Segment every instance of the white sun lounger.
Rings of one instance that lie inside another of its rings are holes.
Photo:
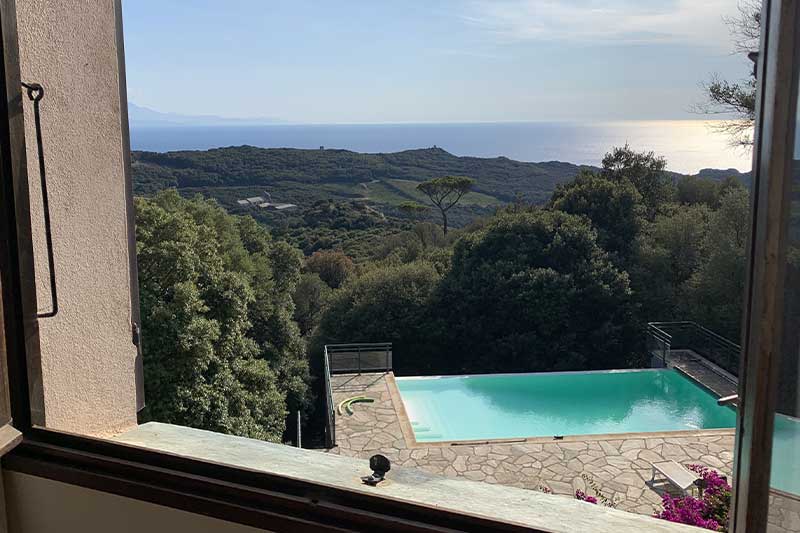
[[[688,494],[690,489],[695,486],[695,481],[699,478],[696,474],[675,461],[663,461],[665,462],[651,463],[652,471],[651,486],[655,481],[657,471],[672,484],[680,489],[684,494]]]

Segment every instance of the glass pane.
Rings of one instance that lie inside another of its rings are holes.
[[[789,212],[789,225],[785,287],[784,292],[784,316],[780,376],[774,434],[769,524],[772,532],[800,531],[800,129],[795,134],[795,147],[793,161],[793,184]]]
[[[42,106],[46,160],[57,195],[51,203],[62,311],[41,323],[42,357],[40,388],[48,428],[85,433],[255,469],[280,469],[303,457],[307,472],[348,455],[365,475],[369,456],[382,453],[392,461],[391,477],[404,467],[443,477],[456,495],[468,490],[531,503],[550,492],[608,506],[651,524],[652,517],[717,527],[725,522],[726,508],[700,511],[700,477],[717,482],[732,471],[736,410],[716,400],[736,393],[750,187],[750,143],[755,85],[741,44],[758,13],[729,2],[446,2],[432,10],[427,2],[377,3],[236,2],[216,3],[188,12],[180,3],[142,0],[125,5],[135,221],[126,220],[121,121],[116,50],[110,44],[114,15],[20,9],[22,74],[47,87]],[[143,382],[137,383],[130,321],[140,296]],[[101,65],[85,74],[94,91],[70,82],[75,64]],[[35,139],[32,103],[24,99],[29,140]],[[39,246],[37,279],[47,280],[47,264]],[[29,141],[30,173],[37,176],[37,154]],[[146,407],[136,410],[137,385],[145,389]],[[356,475],[326,480],[361,487]],[[305,456],[275,442],[317,449]],[[138,260],[138,289],[129,276],[132,259]],[[65,39],[41,43],[42,28]],[[40,206],[33,208],[35,231],[41,231]],[[80,161],[60,144],[80,146]],[[695,516],[683,516],[678,507],[695,505]],[[65,28],[99,24],[78,33]]]

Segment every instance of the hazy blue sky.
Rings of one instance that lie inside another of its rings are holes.
[[[747,60],[731,54],[731,44],[722,16],[735,14],[737,0],[190,0],[129,0],[123,1],[129,99],[136,104],[167,112],[243,117],[271,117],[291,122],[321,123],[698,118],[688,110],[703,96],[698,84],[713,72],[737,79],[747,75]]]

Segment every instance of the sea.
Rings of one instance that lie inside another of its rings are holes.
[[[383,153],[422,148],[439,147],[455,155],[487,158],[502,156],[515,160],[529,162],[559,161],[577,164],[600,165],[603,155],[613,147],[628,144],[636,150],[652,151],[666,158],[668,169],[676,172],[693,174],[704,168],[725,169],[734,168],[743,172],[750,171],[752,155],[748,149],[732,146],[728,137],[719,130],[724,121],[690,120],[650,120],[646,121],[583,122],[544,122],[385,124],[266,125],[250,126],[231,125],[217,126],[138,126],[134,123],[131,127],[131,143],[134,150],[162,152],[184,150],[204,150],[221,147],[247,145],[269,148],[342,149],[366,153]]]

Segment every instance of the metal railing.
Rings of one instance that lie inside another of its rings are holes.
[[[355,373],[388,371],[392,369],[392,343],[353,343],[351,344],[333,344],[325,346],[325,350],[329,357],[330,370],[332,374],[341,373]]]
[[[666,357],[670,350],[691,350],[733,375],[738,376],[741,347],[735,343],[694,322],[686,321],[678,322],[652,322],[648,324],[648,347],[652,355],[659,355],[666,364]]]
[[[392,343],[352,343],[350,344],[333,344],[324,346],[324,372],[326,417],[325,428],[325,444],[328,449],[336,447],[335,409],[331,379],[332,374],[391,371],[392,367]]]
[[[328,348],[329,347],[325,346],[324,353],[324,371],[325,393],[326,422],[325,425],[325,444],[328,449],[335,447],[336,443],[335,428],[335,414],[333,401],[330,367]]]
[[[662,367],[667,367],[667,357],[669,353],[672,340],[672,336],[667,333],[652,323],[648,323],[647,330],[647,348],[651,358],[658,358],[661,362]]]

